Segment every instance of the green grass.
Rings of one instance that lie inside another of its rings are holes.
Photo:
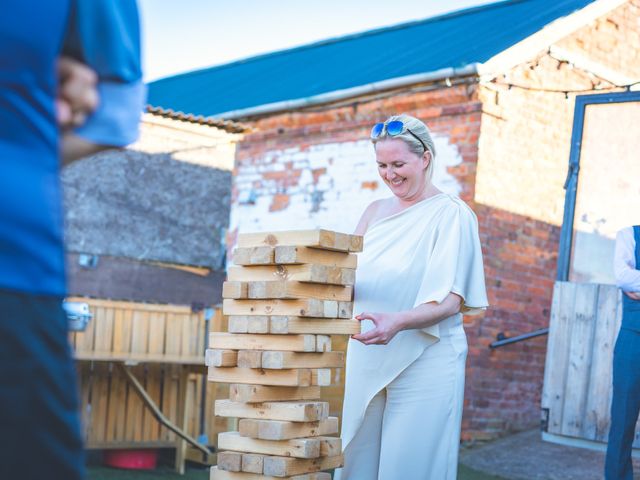
[[[87,480],[150,480],[154,479],[167,480],[208,480],[208,468],[202,467],[196,467],[188,468],[184,476],[178,475],[173,468],[166,466],[159,467],[158,469],[151,471],[122,470],[105,467],[99,467],[93,466],[88,468]],[[459,465],[458,476],[458,480],[505,480],[501,477],[498,477],[478,472],[462,465]]]

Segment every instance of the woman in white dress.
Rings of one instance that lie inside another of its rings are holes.
[[[380,176],[394,196],[376,201],[367,207],[355,231],[364,237],[364,251],[359,255],[354,308],[363,331],[351,338],[347,352],[345,399],[342,421],[342,438],[345,457],[344,468],[337,470],[335,478],[343,480],[456,480],[467,345],[461,315],[480,312],[488,306],[476,215],[458,198],[439,191],[431,182],[435,150],[427,125],[413,117],[399,114],[373,127],[371,134]]]

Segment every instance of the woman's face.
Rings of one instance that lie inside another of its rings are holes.
[[[410,151],[407,143],[400,139],[387,138],[376,143],[375,148],[378,171],[382,179],[395,196],[403,200],[411,200],[420,197],[426,188],[428,181],[426,173],[426,169],[429,163],[429,153],[420,156]]]

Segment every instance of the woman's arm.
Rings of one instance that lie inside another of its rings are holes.
[[[355,235],[363,235],[366,233],[369,224],[374,217],[379,205],[382,200],[376,200],[370,203],[363,213],[358,223],[354,232]]]
[[[462,299],[458,294],[451,293],[440,303],[433,302],[422,304],[410,310],[396,313],[363,313],[355,317],[358,320],[371,320],[376,328],[364,333],[353,335],[352,338],[367,345],[376,344],[387,344],[400,330],[418,329],[431,326],[461,311]]]

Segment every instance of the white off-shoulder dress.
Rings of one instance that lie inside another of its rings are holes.
[[[386,345],[366,345],[354,340],[349,341],[347,353],[345,397],[341,435],[345,457],[345,467],[336,471],[335,478],[343,480],[455,480],[456,473],[464,388],[464,372],[467,348],[461,314],[456,314],[431,327],[401,331]],[[359,256],[355,293],[354,315],[366,312],[396,312],[409,310],[423,303],[442,302],[451,291],[463,297],[465,314],[479,313],[488,305],[476,215],[460,198],[441,193],[420,202],[398,213],[370,225],[364,237],[364,250]],[[360,431],[366,416],[378,415],[381,419],[371,421]],[[373,329],[373,322],[366,320],[362,322],[362,332]]]

